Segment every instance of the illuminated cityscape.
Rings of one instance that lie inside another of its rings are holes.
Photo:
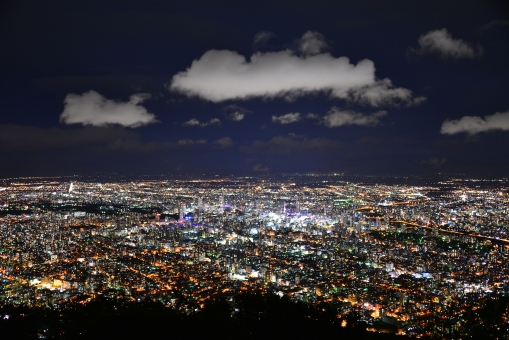
[[[482,311],[489,301],[509,295],[509,210],[508,180],[467,180],[459,178],[419,179],[420,185],[388,184],[390,177],[348,177],[343,174],[325,175],[306,175],[288,174],[279,176],[243,177],[214,177],[210,179],[171,179],[149,178],[130,180],[114,177],[97,179],[84,177],[16,178],[3,180],[0,190],[0,304],[62,310],[88,304],[99,298],[116,299],[138,303],[153,302],[182,313],[197,313],[213,300],[224,299],[234,307],[234,297],[246,292],[271,294],[312,305],[328,304],[343,328],[355,326],[374,332],[391,332],[412,337],[459,338],[469,335],[482,319]],[[507,307],[486,331],[509,335],[509,311]],[[0,317],[6,323],[12,316],[4,312]]]

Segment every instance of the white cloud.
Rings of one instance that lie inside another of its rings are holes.
[[[190,120],[183,123],[184,126],[196,126],[200,125],[200,123],[198,119],[193,118],[191,119]]]
[[[129,102],[121,102],[108,99],[95,91],[91,90],[82,94],[68,94],[64,101],[64,110],[60,117],[60,122],[67,124],[78,124],[102,127],[112,125],[119,125],[133,128],[142,126],[153,123],[158,122],[154,114],[148,112],[144,107],[138,104],[150,98],[150,94],[140,93],[131,95]]]
[[[238,111],[235,112],[229,113],[227,116],[228,119],[234,121],[240,121],[244,119],[245,115],[246,114]]]
[[[220,120],[216,118],[212,118],[209,122],[200,122],[198,119],[194,118],[193,118],[188,121],[184,122],[183,125],[186,126],[190,127],[195,126],[204,127],[212,125],[221,125],[221,121]]]
[[[438,54],[445,59],[450,58],[454,59],[463,58],[471,58],[480,57],[482,54],[482,48],[478,47],[475,48],[469,43],[459,39],[453,39],[451,34],[444,27],[443,29],[431,31],[423,35],[421,35],[418,41],[420,48],[419,53],[434,53]]]
[[[379,111],[369,115],[365,115],[361,113],[349,110],[342,110],[336,107],[334,107],[328,111],[326,115],[321,118],[321,123],[326,126],[330,128],[348,125],[373,126],[377,125],[382,117],[386,115],[388,111]]]
[[[483,118],[476,116],[465,116],[457,120],[448,120],[444,121],[441,127],[441,134],[448,134],[467,133],[471,135],[477,134],[483,132],[487,132],[499,130],[505,131],[509,131],[509,111],[507,111],[502,113],[498,112],[492,115],[488,115]]]
[[[389,106],[397,106],[401,104],[404,104],[408,106],[413,105],[418,105],[427,99],[424,97],[413,97],[412,91],[404,88],[397,88],[393,87],[391,80],[386,78],[378,81],[376,83],[361,87],[351,92],[351,96],[353,97],[353,101],[363,104],[375,107],[391,105]]]
[[[181,145],[197,145],[204,144],[208,141],[203,139],[194,140],[188,139],[184,139],[182,140],[178,140],[178,144]]]
[[[170,89],[191,96],[197,96],[214,102],[218,102],[232,99],[248,99],[252,97],[263,97],[268,98],[283,97],[289,93],[298,93],[302,94],[320,91],[332,91],[334,96],[338,97],[347,98],[350,89],[374,83],[374,63],[368,59],[360,61],[357,65],[352,65],[346,57],[335,58],[328,54],[323,54],[306,57],[295,56],[292,51],[286,50],[278,52],[256,53],[252,55],[249,62],[242,56],[235,52],[223,50],[209,50],[198,60],[193,61],[191,67],[173,77]]]
[[[307,119],[318,119],[319,117],[320,116],[314,113],[308,113],[306,116]]]
[[[256,47],[266,44],[271,38],[275,37],[275,34],[269,31],[259,31],[255,36],[253,42],[253,46]]]
[[[317,51],[316,43],[316,34],[311,32],[315,39],[308,38],[307,55],[298,55],[290,49],[274,52],[257,52],[248,59],[234,51],[222,50],[209,50],[201,58],[194,60],[188,69],[173,76],[167,89],[192,97],[197,97],[214,102],[218,102],[235,99],[247,100],[256,97],[267,99],[279,97],[292,101],[299,97],[323,91],[333,97],[377,106],[379,105],[397,103],[414,104],[420,101],[413,99],[410,89],[394,88],[389,79],[376,80],[374,63],[367,58],[352,65],[347,57],[335,57],[328,53],[321,53],[310,55]]]
[[[216,118],[212,118],[208,123],[203,123],[206,124],[201,126],[216,125],[221,125],[221,121],[220,120]]]
[[[219,139],[214,142],[218,147],[223,149],[228,148],[233,146],[233,140],[229,137],[224,137]]]
[[[315,31],[307,31],[302,37],[299,42],[299,51],[305,55],[315,55],[320,53],[327,49],[328,45],[323,35]]]
[[[288,113],[284,115],[278,116],[273,115],[272,117],[272,121],[276,123],[285,124],[289,124],[294,123],[300,121],[301,117],[300,113],[296,112],[298,113]]]
[[[247,114],[252,112],[237,105],[233,104],[227,106],[223,108],[226,118],[232,121],[236,121],[237,122],[243,120]]]
[[[265,166],[260,165],[262,164],[257,164],[253,167],[253,171],[258,172],[265,172],[269,170],[269,168]]]

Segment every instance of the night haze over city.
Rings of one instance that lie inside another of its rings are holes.
[[[509,5],[503,1],[162,1],[158,0],[52,1],[8,1],[0,3],[0,318],[0,338],[35,339],[247,338],[472,339],[509,339],[509,39]]]

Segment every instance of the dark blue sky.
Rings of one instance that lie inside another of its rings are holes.
[[[118,1],[8,1],[1,4],[0,29],[0,155],[2,159],[0,177],[84,174],[111,172],[142,174],[192,174],[211,173],[248,175],[265,172],[340,172],[382,174],[456,173],[507,176],[509,169],[509,10],[505,1],[297,1],[239,2],[227,1]]]

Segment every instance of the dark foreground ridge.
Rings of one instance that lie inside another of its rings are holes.
[[[356,322],[357,316],[352,315],[343,320],[337,318],[335,313],[327,303],[315,307],[301,302],[294,302],[287,298],[269,294],[265,295],[248,293],[242,293],[228,300],[222,298],[208,303],[196,312],[188,314],[166,307],[159,303],[147,302],[137,303],[103,298],[97,299],[84,306],[76,305],[64,310],[36,309],[4,306],[0,311],[3,316],[9,315],[7,320],[4,316],[0,322],[1,339],[34,339],[38,338],[55,339],[161,339],[219,337],[223,339],[245,338],[254,339],[281,337],[285,339],[298,338],[318,338],[333,337],[337,339],[402,339],[407,337],[367,332],[365,324]],[[347,326],[341,322],[345,319]]]

